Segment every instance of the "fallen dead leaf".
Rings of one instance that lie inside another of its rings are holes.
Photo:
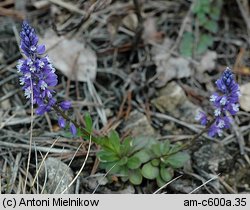
[[[165,38],[163,43],[160,45],[155,45],[152,50],[151,52],[153,55],[153,59],[157,67],[156,69],[158,76],[157,83],[157,87],[162,87],[169,81],[173,79],[178,79],[187,77],[191,76],[191,69],[189,65],[190,63],[188,60],[182,57],[168,57],[168,51],[170,48],[172,44],[172,40],[168,38]]]
[[[250,111],[250,83],[246,83],[248,84],[241,85],[240,88],[241,95],[239,99],[241,100],[239,100],[240,102],[240,107],[244,110],[248,112]]]
[[[217,53],[214,51],[207,51],[202,57],[200,62],[199,69],[201,72],[210,71],[214,69],[215,67],[215,65],[217,57]]]
[[[60,38],[50,32],[47,33],[41,41],[41,43],[45,43],[47,48],[49,50],[48,54],[52,62],[56,69],[60,71],[66,76],[72,80],[75,80],[79,81],[86,82],[88,78],[93,81],[95,80],[97,68],[97,58],[95,52],[91,49],[87,47],[84,43],[79,41],[75,39],[68,39],[64,37]]]

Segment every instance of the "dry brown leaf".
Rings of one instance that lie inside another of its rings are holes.
[[[51,59],[54,66],[66,76],[72,80],[77,79],[77,81],[81,81],[86,82],[88,77],[90,80],[94,80],[96,76],[97,66],[97,58],[95,52],[89,48],[82,42],[75,39],[59,38],[55,35],[50,34],[45,36],[41,43],[46,43],[47,49],[49,48],[48,54]]]
[[[244,110],[249,112],[250,110],[250,83],[248,83],[240,86],[240,90],[241,94],[240,98],[239,102],[240,100],[240,107]]]
[[[215,65],[217,57],[217,53],[214,51],[207,51],[202,57],[200,62],[199,69],[201,72],[210,71],[214,69],[215,67]]]
[[[129,13],[128,15],[124,17],[122,21],[123,25],[132,31],[135,31],[138,25],[138,19],[135,13]]]

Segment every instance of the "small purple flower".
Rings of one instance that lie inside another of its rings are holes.
[[[208,121],[207,117],[205,113],[201,111],[198,111],[200,112],[196,115],[195,120],[199,121],[201,125],[205,126],[206,125]]]
[[[76,136],[77,132],[77,130],[74,124],[72,123],[70,123],[70,130],[73,136]]]
[[[210,98],[210,100],[213,104],[214,108],[214,115],[215,119],[214,122],[209,128],[208,132],[209,136],[213,137],[213,136],[217,135],[221,136],[222,134],[222,130],[230,128],[231,123],[232,119],[230,118],[228,114],[234,115],[239,111],[239,107],[238,100],[239,102],[240,91],[239,86],[234,79],[234,77],[232,71],[227,67],[221,76],[216,82],[217,87],[219,91],[219,93],[217,92],[213,93]],[[201,114],[200,113],[200,118],[199,120],[202,125],[206,125],[205,121],[206,117],[205,113]]]
[[[66,110],[68,110],[71,106],[71,102],[69,101],[64,101],[60,103],[60,105],[61,109]]]
[[[64,128],[66,126],[66,122],[64,118],[60,116],[59,115],[58,121],[58,125],[62,128]]]

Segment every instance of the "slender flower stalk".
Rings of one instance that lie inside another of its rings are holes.
[[[213,104],[214,108],[214,121],[209,127],[208,131],[208,135],[212,137],[216,135],[217,135],[221,136],[224,129],[226,129],[230,128],[232,121],[232,119],[230,115],[235,115],[239,110],[239,101],[240,91],[239,86],[234,79],[234,76],[230,68],[227,67],[220,77],[216,82],[216,87],[217,85],[218,92],[213,93],[210,98],[210,100]],[[196,120],[200,121],[201,125],[205,125],[209,122],[207,117],[205,113],[201,112],[196,116]]]

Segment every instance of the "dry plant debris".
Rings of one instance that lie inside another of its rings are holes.
[[[76,181],[68,191],[76,193],[92,193],[98,182],[97,193],[154,193],[158,188],[155,181],[145,182],[138,186],[133,186],[127,182],[123,183],[119,176],[107,176],[99,167],[99,160],[95,157],[100,148],[96,145],[83,142],[81,138],[73,138],[66,132],[58,129],[56,114],[48,114],[44,117],[35,115],[33,119],[33,129],[30,128],[31,112],[30,104],[26,102],[19,85],[16,69],[17,60],[21,58],[18,34],[22,19],[27,19],[36,29],[43,42],[49,45],[46,53],[50,55],[59,75],[60,85],[56,87],[58,100],[71,100],[74,108],[71,114],[80,124],[84,124],[84,113],[90,111],[96,133],[105,134],[115,128],[123,139],[131,134],[136,135],[146,133],[163,142],[167,140],[174,143],[183,144],[202,129],[194,120],[197,109],[213,114],[209,104],[209,97],[215,88],[215,81],[227,65],[231,67],[241,88],[240,111],[235,118],[233,128],[224,132],[222,138],[212,138],[206,135],[200,137],[200,141],[187,151],[191,158],[186,167],[175,172],[175,176],[184,175],[163,189],[170,193],[187,193],[197,188],[208,180],[218,177],[193,193],[249,193],[250,115],[250,96],[249,87],[250,69],[249,14],[247,10],[250,6],[248,1],[240,0],[221,1],[217,9],[213,7],[214,0],[204,0],[204,5],[199,7],[192,1],[128,0],[124,1],[98,0],[91,1],[81,0],[60,0],[38,1],[0,0],[0,7],[0,175],[1,193],[47,193],[46,182],[35,173],[46,162],[51,167],[49,160],[57,161],[59,166],[58,173],[67,168],[69,172],[64,176],[69,178],[68,183],[76,176]],[[31,148],[32,159],[28,175],[26,172],[29,147],[29,135],[32,130],[33,144]],[[83,170],[78,174],[87,154],[89,155]],[[44,169],[40,176],[52,176]],[[212,10],[218,17],[207,15]],[[27,186],[24,190],[25,177],[27,177]],[[95,180],[95,185],[90,184],[88,180]],[[59,186],[60,191],[66,186]],[[105,179],[99,179],[102,174]]]

